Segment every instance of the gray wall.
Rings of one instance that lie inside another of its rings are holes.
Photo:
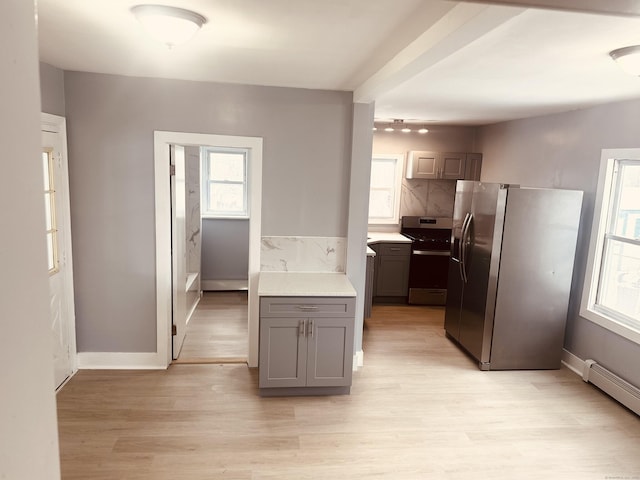
[[[0,1],[0,137],[2,148],[0,184],[0,223],[2,230],[0,241],[0,328],[4,339],[0,353],[1,368],[0,374],[0,479],[60,479],[53,371],[46,259],[41,152],[39,75],[38,70],[38,53],[33,1]]]
[[[560,114],[502,123],[484,127],[479,130],[479,146],[483,154],[482,180],[488,182],[518,183],[524,186],[548,187],[584,190],[585,194],[565,343],[565,348],[582,359],[594,359],[635,384],[640,386],[640,346],[609,331],[579,316],[579,308],[585,274],[601,151],[605,148],[615,148],[640,147],[640,101],[628,101]]]
[[[82,352],[154,352],[156,347],[153,131],[158,130],[264,137],[262,220],[262,235],[346,236],[352,112],[352,97],[350,93],[126,77],[65,71],[65,92],[71,190],[78,350]]]
[[[64,77],[64,71],[45,63],[39,63],[40,79],[41,103],[42,112],[48,113],[65,117]]]
[[[380,129],[374,132],[373,143],[373,153],[384,153],[388,154],[397,153],[405,153],[410,150],[425,151],[450,152],[475,152],[476,127],[454,126],[437,126],[428,126],[429,132],[426,134],[394,132],[386,132]]]
[[[218,219],[202,218],[203,227],[202,248],[202,280],[248,280],[249,229],[249,220],[231,219]]]

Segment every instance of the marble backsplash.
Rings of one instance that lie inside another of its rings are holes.
[[[455,195],[456,181],[446,180],[403,179],[401,195],[400,215],[442,217],[452,217]]]
[[[186,197],[185,202],[186,212],[186,226],[187,272],[192,273],[199,273],[201,270],[201,245],[202,241],[201,232],[200,184],[200,152],[199,147],[186,147],[185,152],[185,165]]]
[[[345,272],[346,266],[346,253],[347,239],[343,237],[315,237],[293,236],[264,236],[261,241],[261,271],[315,272]]]

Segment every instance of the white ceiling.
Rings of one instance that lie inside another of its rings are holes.
[[[355,101],[376,101],[376,117],[433,123],[476,125],[579,108],[593,104],[640,97],[640,78],[625,75],[608,56],[609,51],[623,46],[640,44],[640,17],[532,9],[524,7],[435,0],[181,0],[156,2],[194,10],[210,20],[193,40],[172,50],[145,37],[129,9],[140,2],[135,0],[38,0],[40,59],[61,69],[124,75],[290,87],[354,91]],[[626,10],[625,14],[640,12],[640,3],[627,0],[540,0],[541,4]],[[528,4],[533,2],[513,0],[493,3]]]

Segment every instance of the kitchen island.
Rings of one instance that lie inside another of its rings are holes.
[[[261,272],[259,281],[258,294],[260,298],[259,387],[262,396],[290,395],[315,395],[348,394],[351,386],[353,362],[353,342],[355,318],[355,301],[356,291],[344,273],[307,272]]]

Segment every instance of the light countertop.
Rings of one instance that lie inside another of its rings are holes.
[[[375,243],[386,242],[407,243],[411,243],[411,240],[401,234],[397,232],[368,232],[367,235],[368,239],[367,244],[370,245]]]
[[[356,291],[344,273],[304,272],[261,272],[259,277],[258,296],[313,296],[344,297],[356,297]]]
[[[367,246],[366,249],[366,255],[369,256],[376,256],[376,253],[371,247]]]

